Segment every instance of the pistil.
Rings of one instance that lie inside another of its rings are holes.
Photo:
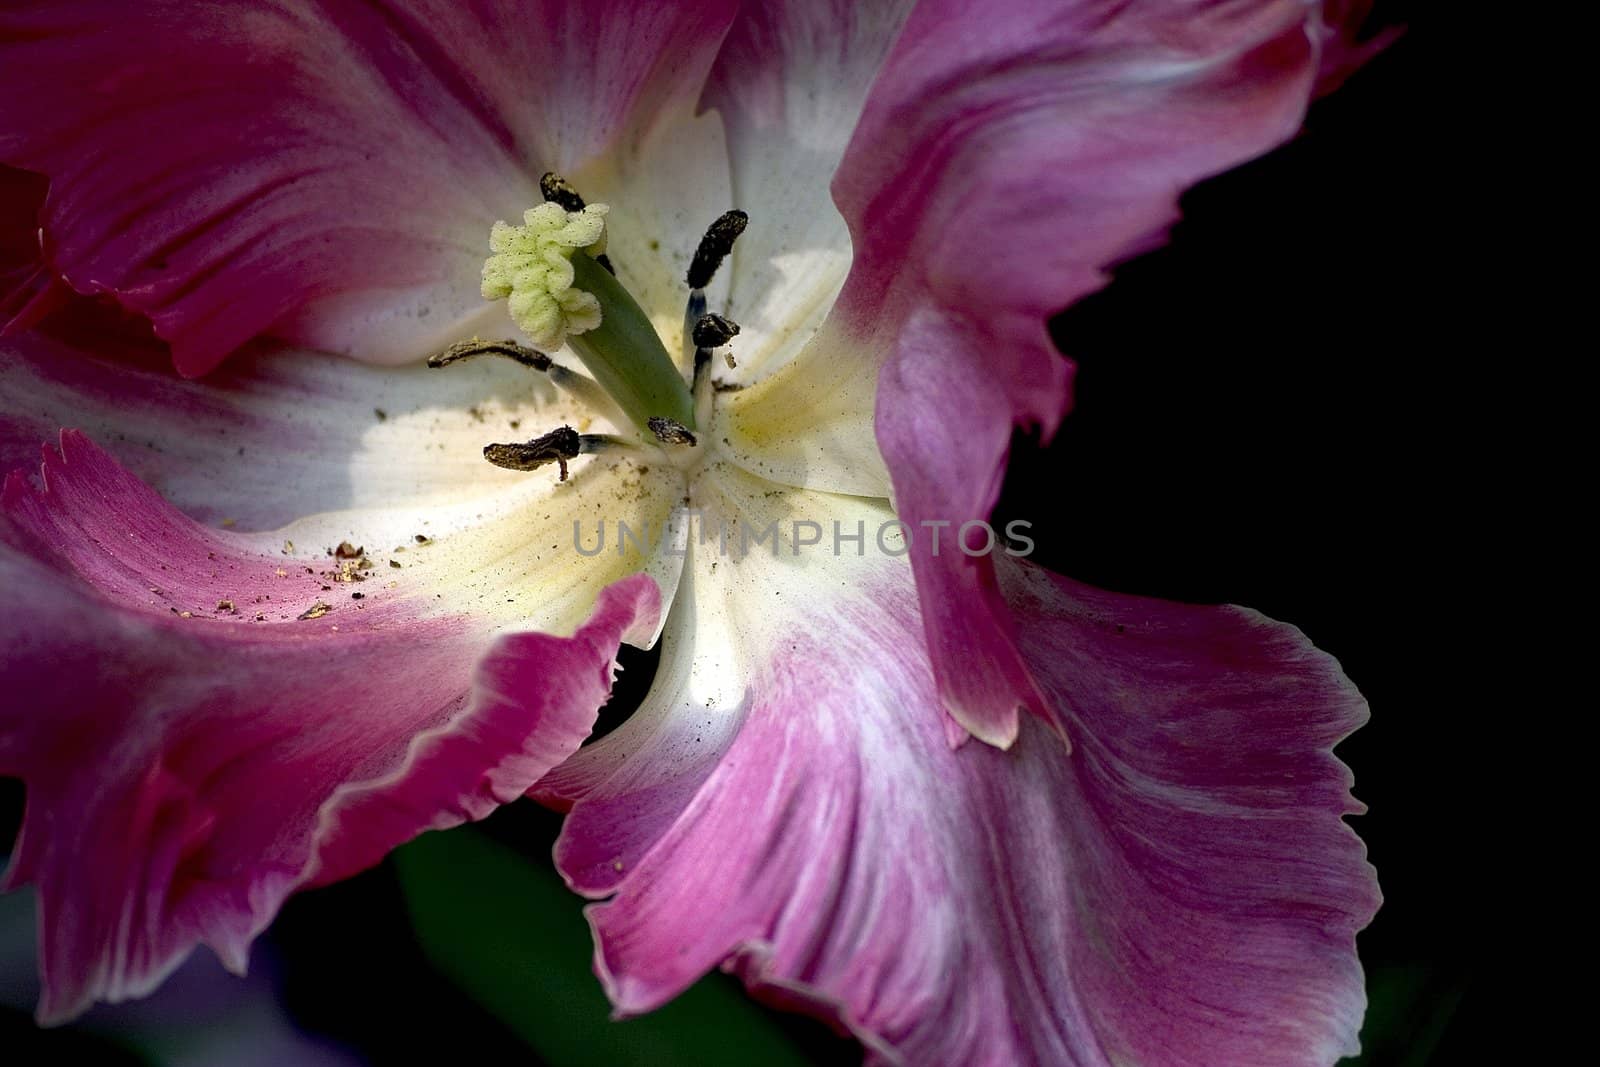
[[[573,185],[563,177],[552,172],[546,172],[540,179],[541,195],[546,202],[553,202],[570,212],[581,212],[587,207],[585,200]],[[594,260],[614,276],[616,271],[604,251],[600,250],[594,253]]]
[[[598,384],[635,426],[645,431],[651,417],[662,416],[692,427],[694,416],[690,390],[642,310],[627,289],[593,257],[604,249],[604,217],[610,209],[604,204],[585,205],[575,212],[566,206],[582,204],[581,198],[559,177],[547,174],[541,184],[550,199],[525,213],[522,227],[496,222],[491,234],[492,256],[484,263],[483,292],[486,299],[508,298],[511,315],[537,349],[549,353],[569,344]]]
[[[642,428],[647,428],[650,417],[662,416],[693,427],[693,402],[684,377],[668,355],[651,322],[625,287],[588,255],[573,256],[574,285],[595,296],[604,310],[600,321],[593,329],[568,338],[568,343],[603,390]]]
[[[545,374],[553,383],[620,428],[630,426],[645,435],[639,443],[608,435],[583,435],[564,425],[524,443],[493,443],[484,447],[484,458],[497,466],[526,472],[556,463],[565,482],[570,459],[616,446],[639,447],[652,438],[679,466],[696,464],[696,395],[707,412],[712,394],[701,387],[712,353],[740,332],[738,325],[720,314],[707,313],[705,288],[749,222],[744,212],[731,210],[716,218],[698,244],[686,277],[689,290],[683,341],[694,363],[689,383],[667,353],[647,316],[604,258],[606,204],[589,205],[567,180],[548,172],[539,181],[545,202],[525,213],[522,227],[497,222],[491,232],[492,253],[483,268],[483,295],[488,299],[508,298],[512,317],[528,336],[532,347],[513,341],[462,341],[429,359],[429,366],[440,367],[480,355],[498,355]],[[590,373],[592,380],[557,364],[548,353],[565,346],[573,349]]]

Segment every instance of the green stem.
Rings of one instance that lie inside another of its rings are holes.
[[[648,433],[647,420],[653,416],[663,416],[694,430],[693,399],[681,372],[671,360],[650,321],[626,288],[590,256],[580,251],[571,257],[576,276],[575,287],[593,294],[602,306],[602,322],[597,329],[568,337],[568,342],[597,382],[641,429]]]

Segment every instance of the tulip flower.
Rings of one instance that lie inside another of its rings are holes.
[[[1071,367],[1051,346],[1046,320],[1164,235],[1184,188],[1293,137],[1309,101],[1358,62],[1361,6],[1336,0],[681,3],[51,2],[0,12],[0,160],[9,165],[7,337],[0,372],[2,622],[0,772],[24,780],[27,810],[6,882],[38,892],[43,1022],[151,991],[201,943],[237,973],[287,895],[359,872],[414,835],[476,819],[526,794],[568,812],[554,860],[589,906],[598,976],[620,1015],[651,1011],[720,965],[765,1001],[819,1016],[860,1039],[874,1063],[1323,1064],[1354,1050],[1364,1002],[1353,937],[1378,904],[1374,875],[1343,815],[1359,810],[1332,749],[1367,713],[1350,680],[1294,628],[1240,608],[1174,604],[1098,591],[1026,563],[1026,531],[988,527],[1015,429],[1051,435],[1066,410]],[[620,644],[663,647],[651,693],[619,729],[585,746],[612,681]],[[157,341],[105,324],[104,303],[147,321]]]

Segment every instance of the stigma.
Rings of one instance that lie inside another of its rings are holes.
[[[576,273],[571,259],[575,251],[603,252],[605,217],[609,210],[606,204],[588,205],[569,211],[554,199],[527,210],[521,227],[497,220],[490,233],[491,256],[485,262],[482,274],[482,295],[489,300],[508,298],[510,316],[526,335],[532,347],[548,353],[560,350],[569,337],[598,329],[602,320],[601,303],[594,294],[575,287]]]

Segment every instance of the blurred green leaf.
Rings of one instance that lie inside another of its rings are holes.
[[[1341,1060],[1338,1067],[1426,1067],[1433,1062],[1433,1057],[1465,992],[1464,984],[1430,967],[1421,964],[1368,967],[1368,1011],[1361,1030],[1362,1055]]]
[[[672,1003],[648,1016],[613,1023],[610,1007],[591,968],[593,947],[579,898],[567,889],[548,861],[528,860],[470,825],[446,832],[425,834],[393,855],[416,936],[431,964],[514,1031],[553,1067],[590,1067],[594,1064],[647,1067],[805,1067],[809,1062],[770,1018],[732,983],[715,976],[702,980]]]

